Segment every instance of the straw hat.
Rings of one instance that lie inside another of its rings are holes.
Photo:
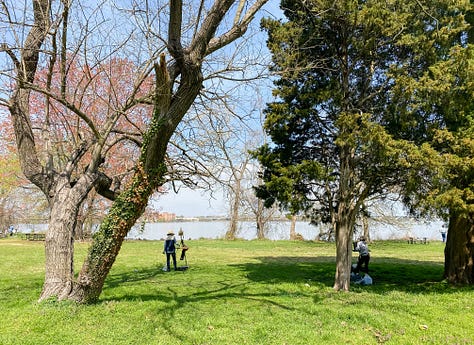
[[[171,229],[170,231],[168,231],[167,235],[174,235],[174,233]]]

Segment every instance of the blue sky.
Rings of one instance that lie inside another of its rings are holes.
[[[223,197],[222,192],[216,192],[211,198],[210,194],[202,191],[195,191],[185,188],[181,188],[178,194],[171,191],[167,194],[160,196],[160,198],[153,202],[154,207],[159,211],[174,213],[179,216],[191,217],[200,216],[223,216],[228,215],[228,201]],[[258,27],[261,17],[271,17],[282,18],[283,14],[279,7],[279,1],[273,0],[269,0],[257,16],[255,23]],[[257,39],[262,39],[262,43],[266,38],[266,33],[262,33],[256,36]],[[269,93],[272,91],[269,88]]]
[[[181,188],[178,194],[171,191],[167,194],[160,196],[159,199],[153,202],[154,206],[158,211],[174,213],[178,216],[192,217],[199,216],[224,216],[228,214],[228,206],[221,193],[214,193],[214,199],[211,198],[209,194],[202,191],[195,191],[185,188]]]

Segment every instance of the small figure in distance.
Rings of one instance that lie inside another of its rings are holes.
[[[369,272],[368,266],[370,259],[369,249],[364,236],[361,236],[354,250],[355,251],[359,252],[359,255],[356,269],[355,270],[357,273],[361,271],[367,273]]]
[[[444,225],[443,223],[442,228],[440,231],[442,239],[442,242],[445,243],[446,243],[447,231],[447,227],[448,227],[445,223]]]
[[[171,270],[170,265],[170,260],[172,257],[173,261],[174,269],[176,272],[177,268],[176,253],[176,239],[173,231],[169,231],[165,240],[163,254],[166,254],[166,261],[167,269],[168,273]]]
[[[180,247],[182,252],[181,253],[180,260],[184,260],[186,257],[186,252],[189,248],[184,242],[184,233],[181,227],[177,235],[179,235],[181,239],[180,240]]]
[[[442,238],[442,242],[445,243],[446,241],[446,231],[442,231],[441,234]]]

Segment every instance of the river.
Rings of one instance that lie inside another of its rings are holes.
[[[164,238],[170,229],[177,235],[179,230],[183,230],[185,239],[219,239],[223,238],[229,225],[229,221],[190,221],[188,222],[173,222],[145,223],[144,228],[139,224],[133,227],[127,237],[129,239],[160,240]],[[439,221],[425,222],[409,220],[411,221],[399,222],[395,225],[385,224],[373,221],[369,222],[370,235],[372,240],[403,239],[408,237],[421,238],[426,238],[429,240],[441,240],[440,230],[442,229],[443,222]],[[285,240],[289,238],[290,221],[273,221],[268,224],[267,238],[271,240]],[[309,222],[299,221],[296,224],[296,232],[302,235],[305,240],[314,240],[319,232],[319,227],[307,223]],[[256,238],[256,224],[253,222],[244,221],[239,223],[239,230],[237,237],[249,240]],[[20,224],[14,227],[20,232],[26,233],[33,232],[43,232],[47,229],[47,224]]]
[[[168,231],[172,230],[176,235],[181,228],[183,230],[185,239],[198,239],[202,238],[211,239],[219,239],[224,237],[229,225],[229,221],[193,221],[191,222],[177,222],[155,223],[145,224],[144,229],[138,225],[133,227],[127,238],[134,239],[143,239],[154,240],[163,239]],[[372,240],[395,239],[400,239],[409,237],[420,238],[426,238],[429,240],[441,240],[440,230],[442,229],[443,222],[439,221],[431,222],[408,222],[402,225],[391,225],[374,222],[369,223],[370,234]],[[290,221],[273,221],[268,224],[267,238],[271,240],[284,240],[289,239]],[[297,221],[295,231],[300,234],[307,240],[314,240],[320,231],[318,227],[302,221]],[[239,229],[237,237],[249,240],[256,238],[256,226],[255,222],[244,221],[239,223]]]

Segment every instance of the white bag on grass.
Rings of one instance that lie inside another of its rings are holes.
[[[372,285],[373,281],[371,277],[367,274],[365,274],[361,279],[355,282],[355,284],[366,285]]]

